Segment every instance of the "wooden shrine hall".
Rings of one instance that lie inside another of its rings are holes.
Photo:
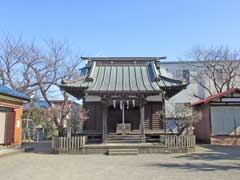
[[[164,100],[170,98],[179,92],[187,86],[187,83],[167,77],[166,75],[160,66],[160,60],[165,58],[163,57],[82,57],[82,59],[86,61],[86,65],[81,70],[80,76],[75,79],[67,81],[63,81],[60,87],[67,92],[79,99],[83,99],[83,107],[90,112],[88,112],[89,119],[85,122],[83,132],[84,133],[90,136],[95,134],[100,136],[103,143],[109,143],[121,137],[125,137],[125,140],[138,140],[141,142],[146,142],[146,138],[150,136],[159,135],[164,133],[165,124],[164,123]]]

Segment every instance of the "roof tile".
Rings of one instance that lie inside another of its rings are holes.
[[[25,100],[29,101],[30,99],[30,97],[25,94],[15,90],[2,85],[0,85],[0,94],[4,94],[5,95],[14,97]]]

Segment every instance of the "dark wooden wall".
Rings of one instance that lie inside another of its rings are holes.
[[[108,120],[107,124],[108,128],[107,128],[109,132],[115,132],[116,130],[116,126],[118,123],[122,123],[122,111],[118,108],[114,109],[111,105],[108,109]],[[134,130],[139,130],[140,122],[140,108],[138,107],[134,107],[136,108],[126,109],[125,110],[125,123],[130,123],[131,125],[131,129]]]
[[[156,130],[163,129],[163,122],[160,114],[162,110],[162,104],[158,102],[159,103],[155,103],[156,102],[152,103],[149,103],[145,104],[145,129],[148,130]]]
[[[90,111],[88,112],[89,120],[86,121],[84,127],[84,129],[89,130],[95,130],[102,131],[102,113],[103,109],[100,103],[84,103],[84,108],[85,108]]]
[[[108,109],[108,115],[107,126],[108,132],[114,132],[116,129],[116,124],[121,123],[122,121],[122,113],[120,109],[119,108],[115,109],[111,106]]]
[[[150,130],[158,130],[163,128],[163,122],[161,118],[160,113],[162,110],[162,104],[158,102],[159,103],[153,103],[148,102],[150,103],[145,104],[145,129]],[[101,131],[102,129],[102,113],[103,109],[101,103],[84,103],[84,108],[88,109],[89,111],[88,116],[89,114],[90,119],[85,122],[85,127],[84,125],[85,130],[97,130]],[[117,128],[115,123],[121,123],[122,121],[122,113],[120,109],[114,109],[110,106],[108,109],[108,123],[107,121],[108,130],[113,131]],[[133,108],[135,109],[125,111],[125,122],[127,123],[131,123],[132,129],[135,130],[139,129],[140,123],[140,111],[139,107]]]

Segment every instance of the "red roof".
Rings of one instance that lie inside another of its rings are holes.
[[[240,91],[240,89],[238,88],[232,88],[230,89],[225,91],[217,94],[212,95],[204,99],[198,101],[192,104],[192,106],[203,104],[205,104],[217,98],[219,98],[223,96],[228,95],[234,92],[239,91]]]

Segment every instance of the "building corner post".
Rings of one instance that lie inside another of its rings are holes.
[[[102,118],[102,143],[106,143],[107,129],[107,117],[108,119],[107,115],[108,117],[107,107],[104,103],[103,105]]]
[[[141,128],[141,142],[144,143],[146,142],[145,135],[145,126],[144,121],[145,117],[144,108],[144,104],[142,101],[140,104],[140,114]]]

